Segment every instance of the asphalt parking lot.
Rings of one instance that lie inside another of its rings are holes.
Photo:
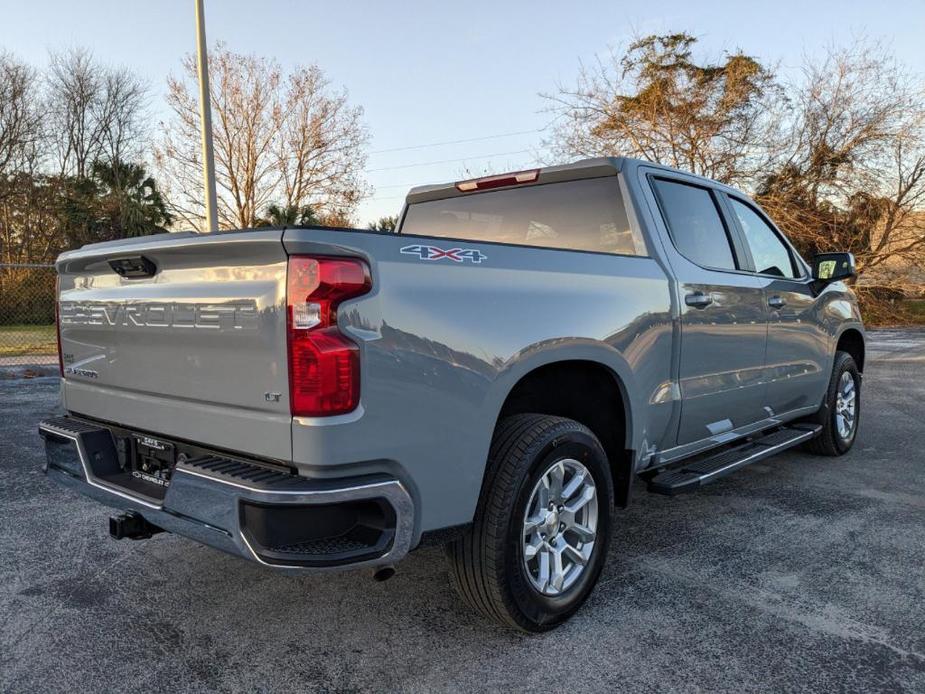
[[[45,480],[36,423],[56,408],[58,382],[53,376],[24,380],[0,371],[0,691],[438,691],[793,691],[925,691],[925,332],[881,331],[871,335],[859,441],[850,455],[832,460],[791,452],[744,470],[694,494],[673,498],[648,495],[640,485],[631,508],[618,514],[618,530],[602,580],[588,604],[568,625],[548,635],[528,637],[502,630],[467,612],[449,587],[440,549],[421,550],[401,563],[395,579],[376,584],[365,571],[302,579],[281,576],[178,537],[161,535],[145,542],[111,541],[106,527],[109,511]]]

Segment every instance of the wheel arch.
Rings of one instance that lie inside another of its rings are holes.
[[[844,351],[851,355],[855,362],[859,371],[863,373],[866,353],[865,339],[863,333],[860,329],[853,327],[846,327],[839,335],[836,344],[836,351]]]
[[[596,345],[584,345],[586,349],[548,350],[526,357],[506,374],[505,383],[495,408],[494,428],[507,416],[529,412],[567,417],[587,426],[599,438],[607,456],[613,478],[617,505],[625,507],[628,503],[635,462],[634,437],[637,429],[633,417],[638,411],[633,405],[633,391],[632,371],[616,350],[606,348],[598,350]]]

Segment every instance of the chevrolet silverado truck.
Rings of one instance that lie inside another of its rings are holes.
[[[487,617],[526,631],[545,631],[563,622],[583,604],[601,573],[612,534],[638,477],[656,494],[684,493],[795,445],[832,457],[849,451],[857,434],[866,342],[856,299],[845,283],[856,271],[848,253],[823,254],[807,263],[763,211],[742,192],[700,177],[628,158],[596,158],[567,165],[411,189],[395,232],[286,227],[209,234],[176,233],[84,246],[58,258],[58,319],[64,415],[41,422],[48,476],[118,510],[109,520],[113,537],[139,539],[166,530],[286,573],[369,566],[380,579],[391,575],[397,561],[419,546],[445,544],[452,580],[464,600]]]

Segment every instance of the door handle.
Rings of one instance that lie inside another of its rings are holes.
[[[713,298],[711,294],[698,291],[685,296],[685,302],[688,306],[701,309],[706,307],[713,303]]]
[[[778,309],[783,308],[786,304],[786,300],[780,296],[776,295],[768,298],[768,304],[771,308]]]

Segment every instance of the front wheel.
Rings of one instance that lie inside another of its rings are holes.
[[[605,453],[594,434],[576,421],[554,416],[527,414],[508,417],[499,424],[492,442],[485,483],[471,531],[446,546],[452,581],[463,599],[482,614],[505,625],[532,632],[549,630],[568,619],[585,601],[600,575],[610,538],[613,503],[613,486]]]
[[[860,390],[861,377],[854,360],[849,353],[838,351],[835,357],[831,378],[823,406],[811,421],[823,425],[819,435],[807,444],[807,448],[810,452],[821,455],[834,456],[842,455],[850,450],[856,438],[861,408]]]

